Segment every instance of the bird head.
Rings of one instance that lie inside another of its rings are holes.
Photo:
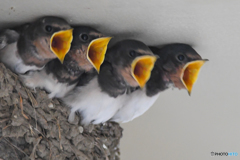
[[[73,38],[72,34],[73,30],[68,23],[63,19],[58,17],[54,17],[48,16],[39,19],[36,21],[28,25],[24,31],[22,35],[23,36],[27,36],[32,43],[35,47],[38,54],[42,59],[51,59],[58,58],[62,64],[65,57],[65,56],[68,52],[70,50],[71,44]]]
[[[198,78],[199,72],[201,68],[206,61],[209,61],[206,59],[202,59],[200,55],[190,46],[186,44],[170,44],[165,46],[158,50],[156,50],[152,49],[152,51],[160,57],[158,62],[157,63],[164,71],[169,79],[174,85],[176,87],[180,89],[186,89],[190,95],[194,84]]]
[[[117,43],[108,51],[106,56],[106,60],[111,62],[113,66],[117,69],[121,76],[122,76],[129,86],[134,87],[141,86],[139,87],[143,88],[150,77],[155,62],[157,58],[145,44],[139,41],[135,40],[124,40]]]
[[[81,70],[88,71],[89,71],[94,68],[97,72],[99,72],[101,64],[102,64],[105,58],[105,56],[108,44],[111,38],[112,37],[105,37],[103,34],[91,27],[83,26],[75,26],[73,32],[73,39],[69,53],[66,56],[64,61],[64,65],[75,74],[79,73]]]

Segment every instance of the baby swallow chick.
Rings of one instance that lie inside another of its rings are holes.
[[[74,120],[75,112],[80,112],[82,119],[81,123],[84,125],[88,125],[90,123],[97,124],[105,122],[109,120],[118,110],[123,105],[125,95],[131,87],[136,87],[140,86],[142,88],[150,77],[151,71],[154,65],[156,58],[148,47],[143,43],[139,41],[133,40],[124,40],[117,43],[107,51],[105,60],[101,67],[99,74],[94,73],[84,74],[79,81],[78,85],[63,98],[63,101],[72,108],[69,118],[70,122]]]
[[[43,17],[32,23],[21,26],[20,29],[9,29],[3,30],[0,34],[0,61],[3,63],[9,68],[16,73],[23,74],[31,70],[40,70],[44,67],[46,63],[53,59],[58,58],[62,62],[66,54],[69,50],[72,39],[72,30],[70,26],[64,19],[56,17]]]
[[[100,67],[104,60],[107,47],[108,43],[111,38],[109,37],[103,37],[102,33],[90,27],[84,26],[78,26],[74,27],[73,34],[73,40],[71,44],[71,48],[64,58],[63,64],[57,59],[51,61],[40,71],[32,71],[25,75],[21,76],[21,77],[24,82],[28,87],[33,88],[39,87],[45,89],[50,93],[49,96],[50,98],[57,97],[59,98],[64,96],[67,92],[74,88],[82,74],[86,72],[95,72],[95,70],[99,72]]]
[[[155,65],[151,73],[151,77],[142,90],[138,88],[128,95],[121,109],[115,114],[111,120],[117,122],[128,122],[141,115],[149,109],[157,99],[160,93],[165,90],[172,86],[176,88],[182,89],[186,89],[190,96],[192,89],[193,85],[197,80],[200,69],[205,62],[209,60],[205,59],[202,59],[200,55],[190,46],[186,44],[170,44],[161,48],[151,47],[150,48],[153,52],[155,54],[159,57],[155,64]]]

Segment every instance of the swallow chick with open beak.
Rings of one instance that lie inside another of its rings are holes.
[[[72,39],[72,30],[70,26],[64,19],[56,17],[43,17],[32,23],[21,26],[20,29],[9,29],[3,30],[0,34],[0,62],[4,63],[6,66],[16,73],[23,74],[31,70],[40,70],[44,67],[46,63],[53,59],[58,58],[62,62],[67,52],[69,51]]]
[[[138,89],[134,89],[132,93],[128,94],[128,98],[125,102],[122,108],[118,110],[118,111],[111,120],[116,122],[120,122],[124,123],[130,121],[146,112],[153,104],[157,99],[160,93],[161,92],[173,86],[180,89],[186,89],[190,95],[193,85],[197,80],[200,69],[205,62],[209,60],[205,59],[202,59],[200,55],[190,46],[186,44],[169,44],[159,49],[155,47],[150,47],[153,53],[159,56],[151,73],[151,77],[142,90]]]
[[[63,98],[63,101],[72,108],[69,118],[70,122],[74,120],[75,112],[79,112],[82,118],[81,122],[83,125],[87,125],[91,123],[96,124],[102,123],[108,121],[117,111],[121,106],[124,100],[125,96],[128,91],[129,87],[143,87],[149,78],[153,67],[156,60],[156,56],[154,56],[150,49],[143,43],[139,41],[133,40],[124,40],[117,43],[113,46],[107,50],[106,57],[104,62],[101,67],[99,74],[94,73],[88,74],[84,74],[79,81],[78,85]]]
[[[74,27],[73,34],[73,40],[71,44],[71,48],[65,57],[63,64],[57,59],[51,61],[40,71],[29,72],[28,74],[21,76],[22,80],[28,87],[33,88],[38,87],[44,89],[50,93],[49,96],[51,98],[55,97],[60,98],[64,96],[68,92],[75,87],[79,79],[83,73],[88,72],[95,72],[95,71],[99,72],[101,64],[103,63],[108,44],[111,38],[112,37],[103,37],[103,34],[93,28],[85,26],[78,26]]]

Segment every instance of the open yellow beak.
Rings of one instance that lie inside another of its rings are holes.
[[[57,57],[61,62],[62,63],[63,63],[65,56],[68,52],[70,50],[71,44],[73,37],[72,35],[73,29],[69,29],[69,30],[60,31],[53,34],[50,40],[50,46],[51,50]]]
[[[191,94],[192,88],[198,77],[199,72],[201,68],[206,61],[208,61],[206,58],[205,60],[201,60],[193,61],[188,63],[184,66],[183,71],[181,76],[181,80],[184,85],[188,91],[189,95]]]
[[[132,75],[142,89],[144,87],[146,83],[149,79],[151,75],[151,72],[158,57],[154,56],[146,55],[148,56],[143,56],[135,58],[131,65],[132,71]]]
[[[108,44],[112,37],[103,37],[101,38],[95,39],[89,44],[87,54],[87,58],[89,61],[94,67],[97,71],[98,72],[100,71],[100,67],[103,62],[105,58],[105,56],[107,49]]]

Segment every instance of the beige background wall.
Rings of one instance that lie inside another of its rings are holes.
[[[130,0],[126,1],[120,0],[45,0],[38,1],[28,0],[21,1],[13,0],[0,0],[0,27],[23,23],[43,15],[55,15],[62,16],[68,20],[71,24],[89,24],[96,27],[101,31],[110,35],[133,38],[139,39],[150,45],[158,45],[175,42],[179,42],[192,44],[202,57],[210,60],[202,69],[198,81],[194,87],[190,98],[185,90],[169,90],[161,94],[157,102],[147,113],[131,122],[123,125],[124,129],[124,134],[121,144],[122,160],[197,160],[220,159],[220,157],[211,157],[210,152],[240,152],[240,80],[240,1],[235,0],[213,0],[209,1],[203,0]],[[239,159],[240,155],[237,157],[221,157],[221,159]]]

